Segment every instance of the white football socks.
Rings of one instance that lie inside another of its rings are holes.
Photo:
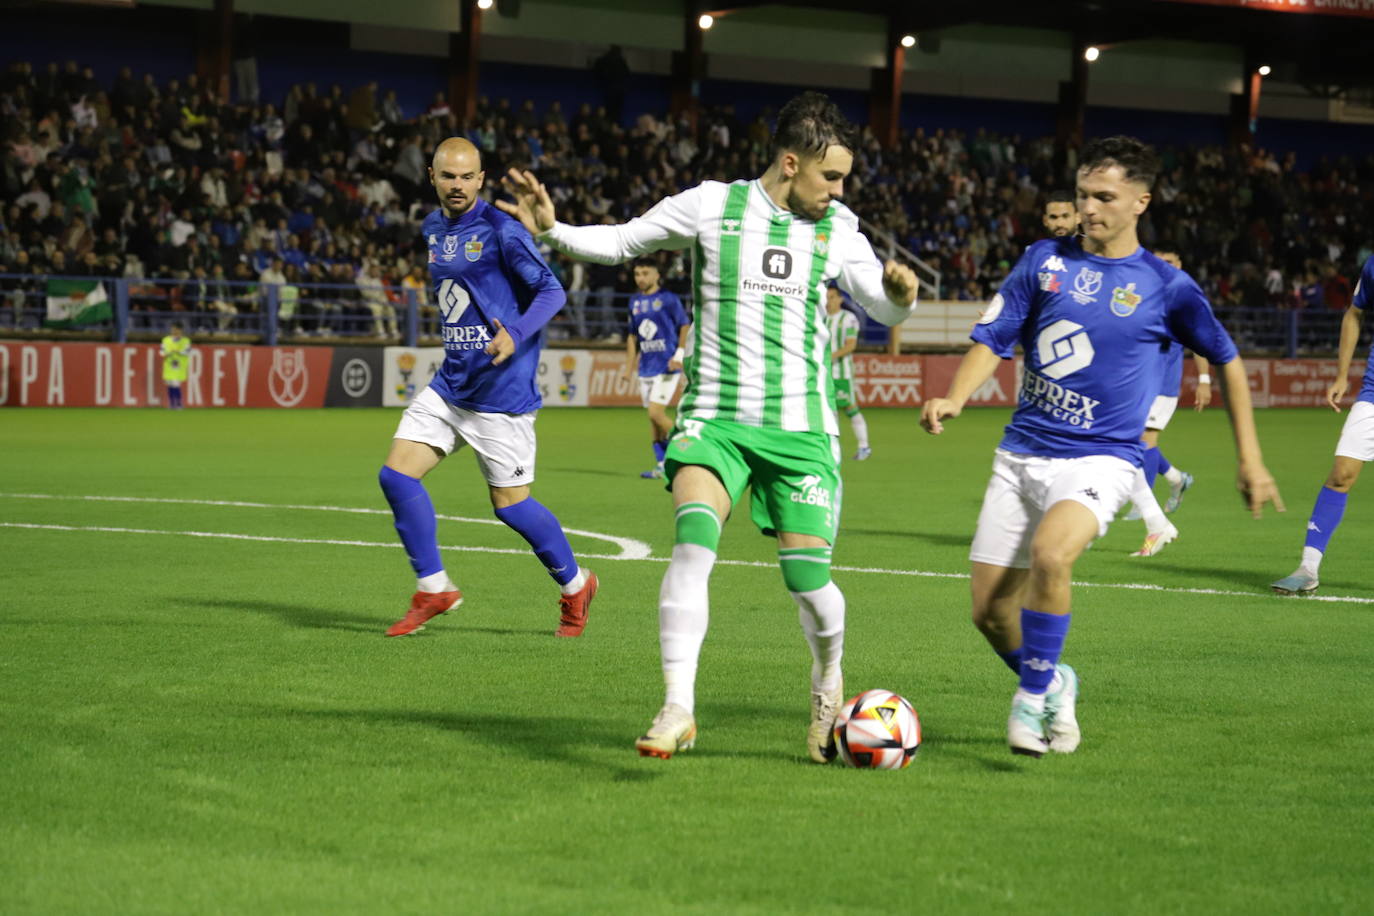
[[[587,574],[585,570],[579,567],[578,571],[574,578],[567,583],[560,585],[561,594],[568,595],[575,594],[583,588],[587,580]]]
[[[1161,472],[1161,475],[1172,485],[1176,486],[1182,483],[1183,478],[1182,473],[1177,467],[1171,465],[1168,471]]]
[[[417,579],[417,591],[431,593],[436,593],[457,590],[457,586],[451,580],[444,569],[437,572]]]
[[[1145,477],[1144,471],[1137,467],[1131,497],[1132,502],[1140,512],[1149,534],[1154,534],[1165,530],[1168,525],[1166,517]]]
[[[857,413],[850,418],[852,428],[857,440],[857,447],[862,448],[869,448],[868,431],[866,421],[864,417],[861,413]]]
[[[1300,569],[1305,571],[1314,576],[1318,574],[1320,565],[1323,557],[1323,552],[1314,547],[1308,546],[1304,546],[1300,565]]]
[[[846,606],[843,594],[832,580],[821,588],[806,592],[790,592],[798,606],[800,624],[813,654],[812,689],[817,692],[827,692],[837,688],[841,681],[841,661],[843,653],[845,613]]]
[[[682,543],[674,546],[670,563],[662,581],[659,604],[660,646],[666,693],[666,703],[675,703],[690,712],[694,712],[694,687],[700,650],[708,628],[709,616],[708,582],[716,557],[716,553],[698,544]]]

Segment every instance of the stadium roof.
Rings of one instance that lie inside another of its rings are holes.
[[[1374,47],[1374,3],[1367,12],[1363,6],[1345,7],[1328,4],[1304,13],[1257,7],[1263,0],[1206,0],[951,0],[917,3],[906,0],[844,0],[845,10],[893,18],[898,30],[912,33],[931,32],[956,26],[979,24],[1069,31],[1085,43],[1106,46],[1138,41],[1168,39],[1228,44],[1246,49],[1248,59],[1271,66],[1277,79],[1305,85],[1322,94],[1331,89],[1374,86],[1374,67],[1370,66],[1369,48]],[[785,4],[753,0],[708,0],[697,4],[702,10],[785,6],[834,10],[834,0],[790,0]]]

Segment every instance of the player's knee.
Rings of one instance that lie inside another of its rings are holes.
[[[718,515],[712,507],[703,502],[688,502],[678,506],[675,515],[675,544],[696,544],[713,552],[717,551],[721,530],[721,523]]]
[[[785,585],[790,592],[801,593],[811,592],[825,587],[830,581],[830,563],[831,549],[827,547],[815,547],[813,548],[784,548],[779,550],[779,563]]]
[[[1073,564],[1077,557],[1078,551],[1060,541],[1051,541],[1047,539],[1043,542],[1038,540],[1031,546],[1031,566],[1032,574],[1053,578],[1065,578],[1071,575]]]
[[[1350,462],[1338,461],[1333,467],[1325,485],[1329,488],[1341,492],[1350,492],[1358,478],[1362,465],[1358,462]]]

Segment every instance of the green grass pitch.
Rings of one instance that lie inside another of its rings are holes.
[[[875,457],[845,464],[846,494],[834,576],[849,598],[846,693],[883,686],[909,697],[921,715],[926,742],[906,772],[863,772],[811,765],[804,754],[809,657],[769,543],[740,514],[725,527],[698,687],[698,748],[667,761],[639,758],[631,746],[661,703],[656,614],[658,585],[671,544],[669,496],[637,473],[648,466],[647,423],[640,410],[545,410],[535,494],[569,527],[648,544],[650,559],[591,559],[603,582],[583,639],[555,640],[556,589],[516,535],[493,519],[473,459],[460,454],[427,481],[440,514],[440,541],[467,603],[411,639],[383,639],[414,585],[375,479],[397,412],[8,410],[0,414],[0,766],[6,789],[0,823],[0,910],[9,913],[818,913],[851,912],[1268,913],[1367,912],[1374,895],[1374,577],[1367,559],[1374,528],[1374,484],[1356,489],[1323,571],[1322,601],[1272,597],[1266,584],[1295,567],[1312,501],[1327,471],[1342,417],[1319,411],[1259,411],[1261,439],[1290,511],[1253,521],[1236,499],[1231,439],[1223,414],[1180,411],[1163,437],[1164,452],[1199,479],[1175,518],[1183,537],[1154,559],[1131,559],[1144,529],[1121,521],[1081,559],[1067,656],[1083,675],[1083,745],[1076,755],[1014,759],[1003,745],[1012,678],[968,622],[966,550],[1005,410],[969,411],[937,439],[920,432],[915,411],[868,411]],[[619,555],[624,544],[578,534],[579,554]]]

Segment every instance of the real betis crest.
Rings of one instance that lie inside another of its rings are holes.
[[[828,234],[823,232],[817,232],[813,244],[813,252],[817,255],[823,257],[828,254],[829,246]]]
[[[1118,287],[1114,288],[1110,304],[1111,312],[1120,317],[1128,317],[1134,312],[1143,298],[1135,292],[1135,283],[1131,282],[1125,287]]]
[[[483,248],[483,242],[479,240],[477,234],[473,234],[471,238],[464,243],[464,253],[467,260],[471,262],[476,262],[481,256]]]

